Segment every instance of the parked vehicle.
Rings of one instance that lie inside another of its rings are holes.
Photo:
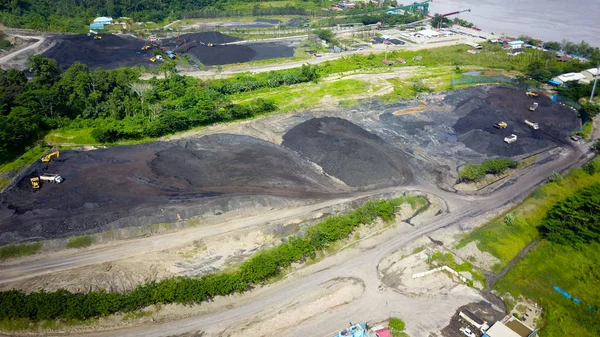
[[[508,143],[509,144],[515,142],[517,140],[517,136],[515,134],[511,134],[510,136],[504,138],[504,142]]]

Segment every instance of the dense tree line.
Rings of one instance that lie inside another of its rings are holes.
[[[229,79],[207,82],[166,72],[167,78],[139,81],[140,72],[136,69],[123,69],[107,71],[102,69],[90,70],[85,64],[75,63],[63,73],[55,60],[34,56],[29,65],[33,76],[29,81],[23,72],[18,70],[0,71],[0,162],[9,160],[39,139],[49,130],[61,127],[70,129],[93,128],[92,136],[100,142],[113,142],[123,139],[137,139],[145,137],[158,137],[196,126],[250,117],[262,113],[275,111],[274,102],[258,99],[242,104],[232,104],[228,95],[265,88],[318,80],[317,66],[304,66],[300,68],[260,74],[254,76],[242,75]]]
[[[575,54],[583,56],[591,59],[600,60],[600,48],[591,46],[590,44],[584,41],[576,43],[570,41],[564,40],[562,42],[558,42],[550,41],[543,43],[544,48],[556,51],[563,51],[570,54]]]
[[[596,183],[579,190],[573,195],[554,205],[547,213],[542,221],[540,231],[544,238],[556,243],[575,246],[591,242],[600,242],[600,183]]]
[[[139,285],[135,290],[124,293],[109,293],[98,291],[82,294],[77,294],[64,290],[52,292],[33,292],[29,294],[19,290],[4,291],[0,293],[0,320],[23,318],[36,320],[71,319],[85,319],[109,314],[121,311],[131,311],[155,304],[177,303],[182,304],[199,303],[221,295],[243,292],[270,279],[292,264],[315,256],[318,251],[337,241],[348,237],[359,225],[371,223],[378,217],[391,221],[395,216],[395,208],[406,202],[424,205],[426,200],[420,197],[369,202],[354,211],[344,215],[329,217],[323,222],[309,228],[304,235],[290,238],[282,244],[254,255],[251,259],[245,262],[235,272],[227,273],[210,274],[198,278],[176,277],[157,282],[151,282]]]

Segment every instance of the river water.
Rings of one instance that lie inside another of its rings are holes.
[[[447,13],[469,8],[472,11],[459,14],[459,18],[472,22],[481,29],[498,35],[502,33],[515,37],[522,35],[526,35],[546,41],[560,41],[566,39],[575,42],[585,41],[595,46],[600,46],[600,0],[465,0],[435,0],[430,3],[430,15],[437,13]]]

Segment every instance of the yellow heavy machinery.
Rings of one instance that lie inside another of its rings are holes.
[[[94,40],[102,40],[102,36],[100,35],[95,35],[94,38]]]
[[[539,94],[533,91],[529,90],[526,93],[527,96],[530,97],[538,97],[539,95]]]
[[[39,189],[40,187],[40,178],[38,177],[32,177],[34,178],[30,178],[31,186],[32,184],[33,189]]]
[[[154,63],[156,60],[156,58],[155,57],[151,57],[149,60]]]
[[[36,177],[34,177],[30,178],[30,182],[34,190],[35,189],[39,189],[41,186],[41,182],[44,182],[59,184],[63,182],[64,180],[60,175],[51,173],[46,173]]]
[[[208,43],[207,45],[208,47],[212,47],[215,45],[212,43]]]
[[[501,121],[501,122],[493,124],[495,125],[493,126],[499,129],[503,129],[507,127],[507,123],[503,121]]]
[[[151,47],[150,45],[146,45],[142,47],[141,50],[144,51],[145,51],[151,48]]]
[[[55,152],[50,153],[47,155],[43,157],[42,157],[41,161],[44,162],[50,162],[52,157],[55,156],[56,156],[58,159],[60,154],[59,151],[55,151]]]

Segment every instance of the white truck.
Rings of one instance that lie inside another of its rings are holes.
[[[510,136],[504,138],[504,142],[509,144],[515,142],[517,140],[517,136],[515,134],[511,134]]]
[[[538,130],[539,128],[539,127],[538,123],[533,122],[528,120],[525,120],[524,123],[528,125],[530,127],[535,130]]]
[[[39,177],[41,181],[46,182],[56,183],[58,184],[63,182],[64,180],[60,175],[56,174],[45,173],[45,174],[40,175],[40,177]]]

